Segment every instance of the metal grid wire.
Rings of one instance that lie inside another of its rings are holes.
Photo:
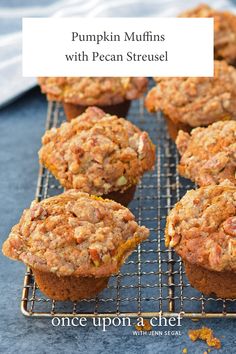
[[[81,316],[90,317],[95,315],[114,317],[118,315],[133,317],[141,315],[147,317],[162,315],[167,317],[180,314],[184,317],[198,318],[203,317],[236,317],[236,300],[224,300],[211,297],[206,297],[190,286],[186,277],[181,259],[173,251],[165,249],[164,240],[164,232],[166,216],[175,203],[194,185],[183,179],[177,174],[178,155],[174,143],[169,139],[164,120],[161,114],[151,115],[144,109],[142,100],[133,102],[128,118],[143,130],[147,130],[157,148],[155,170],[145,175],[138,186],[134,199],[129,206],[139,223],[149,228],[151,232],[149,239],[142,243],[132,254],[125,263],[118,274],[110,278],[108,287],[94,299],[81,301],[77,303],[53,301],[46,298],[37,287],[30,269],[27,269],[24,279],[21,308],[24,315],[31,316],[38,316],[42,317],[53,316]],[[44,168],[40,168],[36,196],[40,200],[61,193],[63,190],[56,179]],[[46,129],[60,125],[65,119],[62,107],[57,103],[49,103]]]

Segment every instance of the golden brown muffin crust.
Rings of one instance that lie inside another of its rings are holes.
[[[119,191],[123,192],[133,185],[137,184],[143,173],[153,167],[155,160],[155,149],[147,133],[141,131],[130,122],[124,119],[108,115],[101,110],[95,107],[89,107],[85,113],[70,122],[64,123],[58,128],[54,128],[46,132],[42,140],[43,145],[39,153],[40,162],[51,171],[64,187],[79,189],[82,191],[97,195],[103,195],[115,191]]]
[[[230,63],[236,64],[236,16],[232,13],[225,11],[218,11],[213,9],[205,4],[203,4],[191,10],[185,12],[180,15],[182,17],[189,17],[196,18],[194,17],[203,18],[207,18],[214,17],[214,39],[215,59],[223,59]]]
[[[42,92],[47,95],[48,100],[63,101],[63,102],[76,104],[84,106],[92,106],[90,105],[104,106],[116,104],[120,103],[126,100],[131,100],[139,98],[146,91],[148,82],[147,78],[141,77],[96,77],[40,77],[38,80]]]
[[[70,190],[60,195],[37,202],[33,202],[30,208],[25,210],[18,224],[13,227],[8,239],[3,243],[3,253],[10,258],[20,260],[34,269],[44,272],[51,272],[59,276],[92,276],[104,277],[116,273],[125,259],[140,242],[148,237],[149,233],[148,229],[138,226],[133,215],[128,209],[113,201],[92,196],[74,190]]]
[[[179,201],[171,211],[168,216],[165,234],[166,240],[166,246],[174,247],[176,252],[185,260],[190,263],[198,265],[210,270],[217,271],[231,271],[236,272],[236,187],[219,185],[213,186],[202,187],[196,190],[188,191],[184,197]]]
[[[157,86],[151,89],[147,96],[145,101],[147,109],[151,112],[160,110],[169,118],[174,122],[187,124],[192,127],[205,126],[219,120],[223,120],[236,119],[236,69],[223,61],[215,61],[215,73],[213,78],[202,77],[194,78],[190,77],[186,78],[162,78],[157,80]]]
[[[179,132],[176,140],[176,144],[181,156],[181,159],[178,168],[179,173],[184,177],[189,178],[200,186],[220,183],[227,179],[236,186],[236,180],[235,176],[236,170],[236,121],[221,121],[213,124],[206,128],[197,128],[192,130],[191,134],[181,131]]]

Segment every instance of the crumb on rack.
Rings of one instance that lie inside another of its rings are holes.
[[[206,327],[202,327],[202,328],[194,330],[189,330],[188,334],[190,339],[193,341],[195,341],[199,339],[205,341],[206,341],[207,345],[216,349],[220,349],[221,347],[221,342],[218,338],[214,337],[214,335],[212,329]]]
[[[143,321],[143,326],[135,325],[136,330],[141,331],[151,331],[152,329],[152,327],[149,321],[145,319]]]

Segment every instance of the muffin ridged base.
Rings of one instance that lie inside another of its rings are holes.
[[[54,300],[63,301],[71,300],[72,301],[78,301],[84,299],[88,299],[93,298],[100,292],[107,287],[109,277],[94,278],[93,276],[89,277],[85,277],[67,276],[59,277],[53,273],[48,273],[33,269],[33,273],[37,284],[40,290],[48,297]]]
[[[220,298],[227,298],[232,299],[236,298],[236,273],[228,271],[221,272],[211,271],[205,268],[199,266],[195,264],[191,264],[185,260],[184,262],[187,277],[191,285],[191,286],[202,292],[203,294],[208,295],[214,295]]]

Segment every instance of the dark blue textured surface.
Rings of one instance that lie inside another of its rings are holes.
[[[49,319],[24,318],[19,309],[23,277],[24,266],[17,262],[11,261],[0,255],[0,291],[1,295],[0,304],[0,353],[81,353],[85,351],[92,353],[110,352],[117,353],[137,353],[141,352],[148,353],[182,353],[183,348],[188,348],[188,353],[203,353],[207,346],[203,342],[191,343],[187,335],[188,328],[196,328],[204,324],[214,329],[215,333],[222,341],[222,349],[218,353],[234,353],[236,344],[235,333],[235,320],[208,320],[197,322],[186,320],[182,321],[181,337],[136,336],[132,335],[132,328],[110,328],[104,333],[100,328],[95,328],[90,324],[84,328],[53,328]],[[0,207],[0,230],[1,244],[7,236],[12,225],[17,222],[22,210],[29,205],[30,201],[34,198],[38,168],[37,152],[40,145],[40,139],[44,129],[46,106],[45,98],[40,94],[38,89],[34,89],[14,103],[0,111],[0,160],[1,164],[0,177],[1,202]]]

